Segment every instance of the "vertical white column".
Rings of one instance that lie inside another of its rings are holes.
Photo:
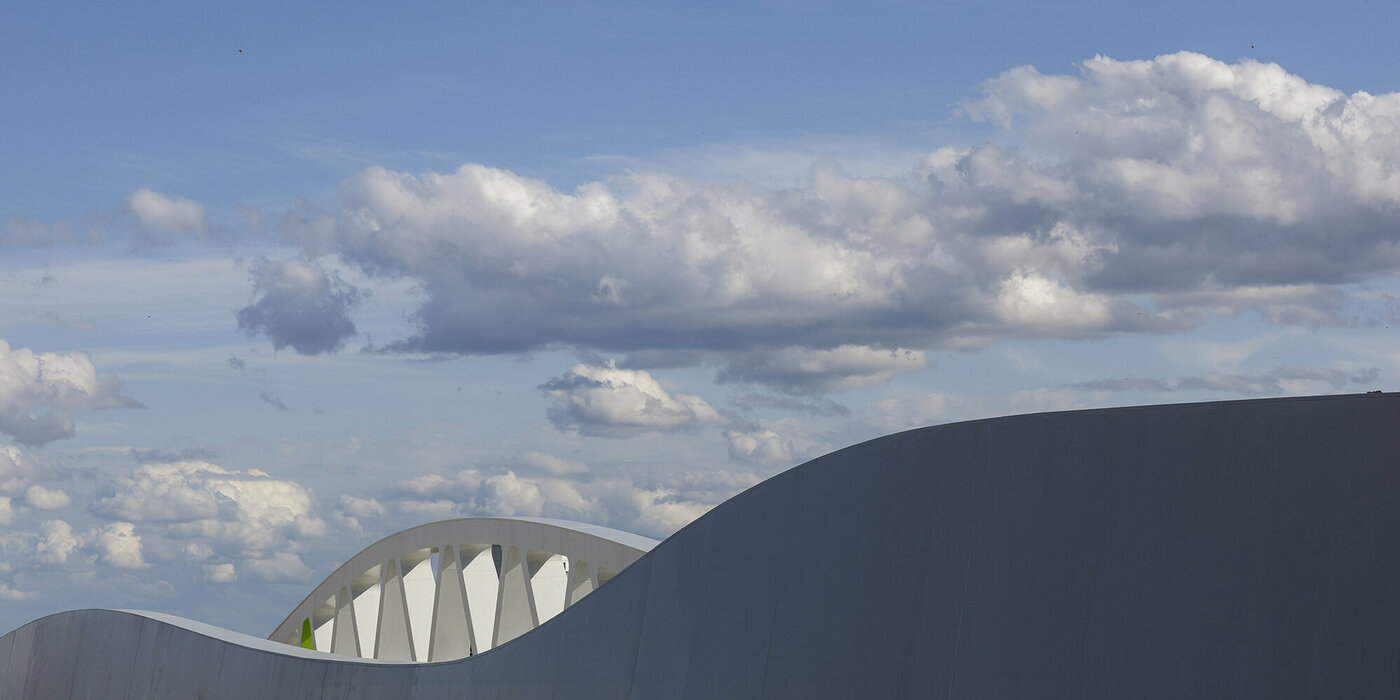
[[[537,550],[528,550],[527,559],[529,571],[531,595],[534,605],[536,625],[541,624],[564,610],[568,583],[567,563],[565,557],[561,555]]]
[[[397,559],[389,559],[382,569],[383,580],[378,619],[379,625],[376,635],[375,658],[380,659],[402,661],[414,661],[411,631],[409,625],[409,615],[403,585],[401,568]]]
[[[431,561],[431,551],[427,549],[416,552],[402,555],[400,559],[404,596],[408,611],[409,627],[411,631],[415,661],[426,661],[430,642],[431,625],[435,585]]]
[[[330,652],[351,656],[360,656],[358,635],[355,627],[354,606],[348,587],[342,586],[335,596],[335,613],[330,648]]]
[[[579,560],[570,560],[569,587],[565,602],[566,607],[572,605],[592,591],[595,587],[591,568],[586,561]]]
[[[352,580],[350,591],[353,601],[356,628],[358,632],[360,655],[365,656],[375,653],[377,632],[379,625],[379,611],[381,567],[375,566]]]
[[[456,547],[444,544],[439,550],[437,581],[433,610],[428,660],[437,661],[461,658],[472,654],[470,625],[460,563]]]
[[[458,558],[463,568],[464,590],[468,608],[475,652],[479,653],[492,648],[499,583],[499,576],[497,572],[491,545],[475,545],[469,544],[458,547]]]
[[[518,547],[510,546],[503,553],[497,599],[497,607],[492,646],[498,646],[532,629],[535,625],[533,606],[529,594],[529,584],[526,571],[526,564]]]
[[[333,631],[333,625],[335,618],[335,600],[332,596],[315,609],[310,617],[313,630],[313,638],[316,651],[330,651]]]

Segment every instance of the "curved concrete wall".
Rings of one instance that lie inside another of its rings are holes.
[[[1080,698],[1395,697],[1400,685],[1400,395],[1365,395],[1149,407],[1010,417],[923,429],[882,438],[828,455],[757,485],[681,530],[601,588],[533,632],[477,657],[438,664],[400,665],[276,651],[195,625],[113,611],[81,611],[44,618],[0,639],[4,697],[571,698]]]

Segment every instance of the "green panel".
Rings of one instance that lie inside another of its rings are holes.
[[[303,620],[301,640],[300,646],[307,649],[315,650],[314,638],[309,618]]]

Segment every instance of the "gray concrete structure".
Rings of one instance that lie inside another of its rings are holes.
[[[920,429],[847,448],[776,476],[721,505],[657,546],[603,586],[538,628],[486,653],[451,662],[414,664],[338,658],[151,614],[88,609],[44,618],[0,638],[0,693],[6,698],[250,698],[1285,698],[1396,697],[1400,685],[1400,395],[1364,395],[1145,407],[1008,417]]]

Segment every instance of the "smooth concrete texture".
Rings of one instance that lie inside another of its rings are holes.
[[[756,485],[672,536],[606,584],[535,630],[486,653],[449,663],[403,664],[338,658],[235,635],[129,612],[90,610],[45,617],[0,639],[0,687],[7,698],[828,698],[1321,698],[1400,697],[1400,395],[1362,395],[1144,407],[1009,417],[934,427],[893,435],[833,453]]]

